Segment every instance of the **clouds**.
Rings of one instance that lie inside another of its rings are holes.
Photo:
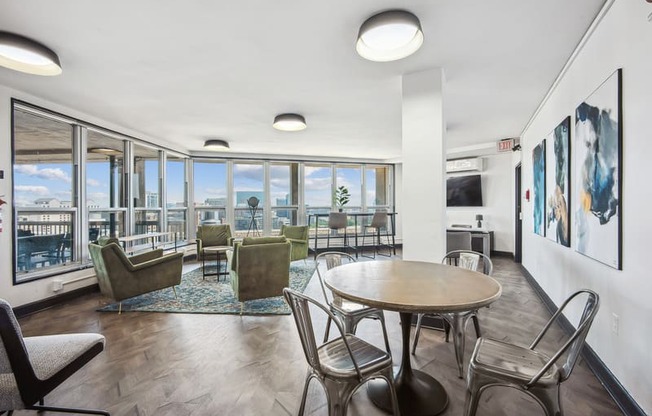
[[[70,176],[60,168],[45,168],[41,169],[35,165],[24,164],[26,165],[14,165],[14,172],[28,176],[42,179],[46,180],[63,181],[67,183],[71,183],[72,181]]]
[[[16,192],[22,192],[40,196],[45,196],[50,194],[48,193],[50,193],[48,188],[44,186],[28,185],[16,185],[15,188],[14,188]]]
[[[90,178],[89,179],[88,177],[86,182],[88,186],[96,187],[100,187],[101,185],[101,184],[98,180]]]

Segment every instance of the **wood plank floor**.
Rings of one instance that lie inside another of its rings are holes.
[[[107,349],[46,398],[46,404],[106,409],[114,416],[177,415],[290,415],[297,412],[307,367],[292,318],[288,316],[253,317],[247,316],[149,313],[101,313],[94,310],[109,301],[94,293],[24,318],[20,322],[25,336],[73,332],[100,332],[107,337]],[[503,296],[489,308],[481,309],[480,322],[486,336],[527,345],[550,316],[513,262],[504,258],[496,258],[494,276],[503,286]],[[457,376],[452,343],[445,343],[442,332],[423,329],[413,367],[431,374],[441,381],[450,396],[450,403],[443,415],[462,415],[465,385]],[[562,389],[563,404],[566,416],[615,415],[622,414],[596,378],[581,361]],[[478,415],[544,415],[537,404],[526,396],[512,389],[494,388],[483,395]],[[387,313],[387,325],[396,368],[401,357],[401,339],[398,313]],[[367,398],[366,389],[361,388],[355,396],[349,410],[350,415],[383,415]],[[309,391],[307,415],[326,415],[325,396],[318,383],[313,382]],[[382,333],[376,320],[359,325],[358,335],[383,348]],[[553,339],[544,346],[553,349],[564,338],[561,329],[555,328]],[[316,275],[306,290],[307,294],[321,299]],[[476,340],[471,324],[467,337],[467,361]],[[325,318],[315,319],[317,333],[323,333]],[[14,415],[35,414],[23,411]]]

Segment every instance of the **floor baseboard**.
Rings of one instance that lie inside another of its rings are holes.
[[[591,347],[587,343],[582,350],[581,355],[589,367],[600,381],[622,411],[626,416],[647,416],[643,410]],[[542,301],[552,315],[558,308],[525,267],[520,265],[522,272],[528,282]],[[561,315],[558,321],[566,333],[572,334],[576,328],[567,320],[565,316]]]
[[[90,293],[99,292],[99,285],[96,284],[91,285],[69,291],[56,296],[51,297],[30,303],[13,308],[14,314],[19,318],[23,317],[28,315],[54,306],[71,300]]]

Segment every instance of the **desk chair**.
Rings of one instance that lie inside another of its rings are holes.
[[[400,414],[393,379],[392,359],[390,353],[383,351],[359,338],[345,332],[343,326],[329,310],[315,300],[289,288],[284,288],[284,296],[292,311],[306,359],[309,365],[298,415],[304,414],[307,395],[309,384],[312,379],[318,380],[326,392],[329,412],[329,416],[346,415],[349,403],[353,395],[360,386],[368,381],[378,378],[385,380],[388,384],[391,395],[393,414],[397,416]],[[339,337],[320,346],[316,344],[310,309],[310,305],[327,314],[329,320],[334,322],[340,333]]]
[[[25,409],[29,410],[84,414],[109,415],[107,411],[44,406],[44,397],[65,381],[104,349],[105,339],[103,335],[90,333],[23,337],[20,327],[10,305],[4,300],[0,299],[0,413],[7,411],[10,416],[14,410]]]
[[[349,248],[348,241],[347,231],[348,221],[348,214],[341,212],[329,212],[328,225],[329,231],[327,235],[327,248],[331,248],[330,244],[331,234],[334,230],[335,234],[334,238],[342,238],[343,240],[342,246],[337,247],[345,250]],[[340,230],[344,229],[343,230],[343,235],[340,235]]]
[[[373,308],[343,299],[335,294],[332,294],[332,300],[328,298],[326,287],[321,273],[319,269],[320,261],[325,261],[328,270],[341,265],[345,262],[350,263],[356,260],[349,254],[337,252],[325,252],[320,254],[316,257],[317,265],[317,272],[323,295],[326,303],[329,307],[331,313],[339,318],[343,324],[346,333],[355,334],[358,324],[361,320],[366,318],[379,320],[382,328],[386,350],[390,353],[390,348],[385,324],[384,313],[382,309]],[[331,322],[330,316],[326,325],[326,329],[324,337],[324,343],[328,340]]]
[[[544,410],[546,415],[551,416],[563,415],[560,386],[563,382],[569,378],[585,342],[586,337],[599,308],[599,296],[591,290],[580,290],[569,297],[551,318],[528,348],[500,341],[484,338],[478,339],[469,364],[467,379],[467,389],[464,416],[475,416],[480,397],[484,391],[493,386],[503,386],[515,388],[531,396]],[[550,357],[536,349],[551,326],[562,313],[569,303],[579,295],[587,295],[587,299],[577,328],[571,337]],[[563,356],[567,357],[562,361]]]
[[[465,328],[469,318],[473,320],[477,338],[481,337],[481,333],[479,323],[477,316],[478,310],[474,310],[459,312],[435,314],[435,316],[441,316],[445,323],[446,343],[449,339],[449,334],[452,326],[453,332],[453,340],[458,369],[459,378],[463,378],[463,368],[465,341],[466,333]],[[467,250],[457,250],[449,252],[443,259],[441,263],[476,271],[480,271],[486,275],[491,276],[493,272],[493,264],[491,260],[483,254]],[[415,331],[415,337],[412,349],[412,353],[414,356],[418,344],[422,320],[426,314],[419,314]],[[478,269],[481,263],[482,269]]]
[[[362,249],[364,254],[364,249],[368,232],[371,228],[373,230],[373,234],[371,234],[372,240],[372,244],[374,247],[373,256],[364,256],[366,257],[375,258],[376,253],[391,258],[393,246],[389,244],[390,239],[388,223],[389,216],[386,211],[379,210],[374,213],[370,224],[364,227],[362,243]],[[383,244],[381,240],[381,231],[384,230],[384,235],[386,239],[387,243]],[[380,251],[380,247],[384,247],[388,248],[388,253],[383,255]]]
[[[447,242],[447,246],[446,251],[449,252],[457,250],[472,250],[472,236],[470,232],[450,232],[450,231],[446,233]]]

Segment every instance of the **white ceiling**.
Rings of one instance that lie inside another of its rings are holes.
[[[179,150],[200,151],[205,138],[226,138],[234,152],[274,155],[308,155],[338,158],[401,159],[401,75],[440,66],[446,71],[445,110],[448,126],[448,148],[459,148],[519,135],[605,0],[424,0],[404,1],[372,0],[253,0],[231,1],[191,0],[90,1],[86,0],[0,0],[0,30],[13,32],[39,40],[60,55],[64,73],[57,77],[36,77],[0,68],[0,83],[179,146]],[[360,24],[375,12],[395,8],[405,8],[420,17],[425,38],[424,45],[416,54],[398,62],[380,63],[366,61],[356,54],[354,45]],[[309,128],[300,132],[278,132],[271,127],[275,114],[294,111],[305,115]]]

